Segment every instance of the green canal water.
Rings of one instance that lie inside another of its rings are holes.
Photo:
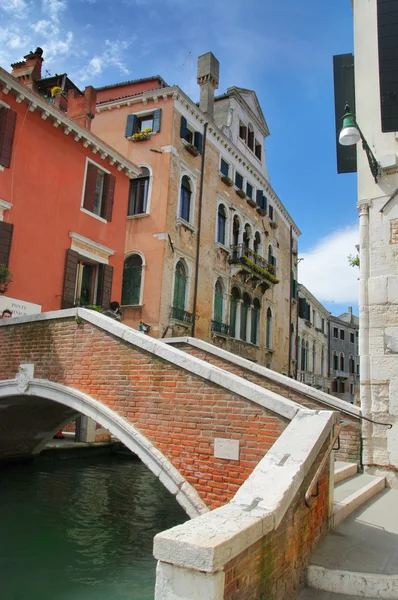
[[[143,464],[136,460],[115,456],[89,460],[73,460],[52,462],[42,461],[33,465],[8,468],[0,472],[0,599],[5,600],[152,600],[154,596],[155,570],[156,563],[152,555],[153,538],[156,533],[185,521],[189,518],[175,500]]]

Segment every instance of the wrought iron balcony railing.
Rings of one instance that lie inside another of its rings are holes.
[[[192,324],[193,320],[193,314],[189,312],[179,308],[173,307],[171,307],[171,318],[187,323]]]
[[[221,333],[229,336],[230,334],[231,329],[230,325],[220,322],[212,320],[211,325],[211,330],[215,332]]]
[[[256,273],[263,274],[266,279],[267,277],[266,272],[274,278],[276,277],[276,270],[275,266],[243,244],[239,244],[230,246],[231,252],[229,260],[230,264],[237,264],[242,263],[253,269]]]

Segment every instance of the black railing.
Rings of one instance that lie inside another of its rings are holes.
[[[171,307],[171,318],[176,319],[183,322],[192,324],[193,320],[193,314],[182,309],[174,307]]]
[[[226,335],[230,335],[230,329],[231,331],[230,325],[220,322],[212,320],[211,325],[211,330],[215,332],[221,333]]]
[[[242,263],[246,263],[245,259],[264,269],[274,276],[276,275],[275,270],[276,272],[275,266],[271,264],[265,259],[243,244],[239,244],[230,246],[231,252],[229,261],[231,264]]]

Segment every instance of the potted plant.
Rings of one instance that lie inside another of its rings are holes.
[[[185,145],[186,150],[192,155],[196,157],[199,153],[198,149],[192,144],[189,143]]]
[[[0,264],[0,293],[4,293],[7,291],[9,283],[13,282],[12,281],[12,274],[10,270],[4,264]]]
[[[131,141],[136,142],[148,140],[150,137],[150,133],[152,132],[151,128],[145,128],[143,131],[135,133],[130,137]]]
[[[237,188],[236,193],[240,198],[244,199],[246,197],[246,193],[242,189],[238,189]]]
[[[256,207],[256,203],[252,198],[248,197],[247,199],[247,203],[252,207]]]
[[[221,177],[221,181],[226,185],[229,187],[232,187],[233,183],[232,179],[231,179],[227,176],[226,175],[222,175]]]

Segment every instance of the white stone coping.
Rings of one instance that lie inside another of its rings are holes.
[[[127,447],[136,454],[149,469],[174,496],[190,517],[195,517],[206,512],[208,508],[194,488],[172,464],[166,456],[161,452],[129,421],[102,403],[82,391],[47,380],[33,378],[33,372],[34,364],[21,366],[30,373],[22,383],[18,375],[15,379],[0,381],[0,407],[2,399],[20,395],[27,396],[35,396],[57,402],[87,416],[100,423],[122,442]],[[59,428],[55,431],[44,434],[32,454],[38,454]]]
[[[154,555],[156,559],[180,567],[212,573],[222,570],[226,563],[238,555],[280,524],[325,441],[330,435],[339,418],[338,413],[328,411],[314,412],[300,411],[239,490],[229,504],[161,533],[157,534],[154,539]]]
[[[161,340],[150,337],[136,330],[100,313],[82,308],[70,309],[17,317],[0,321],[0,327],[60,319],[78,317],[139,348],[221,387],[289,420],[293,419],[298,412],[303,410],[302,406],[269,390],[245,380],[231,373],[210,364],[170,345]],[[308,409],[309,414],[314,412]]]
[[[190,337],[178,337],[176,338],[164,338],[164,342],[170,344],[184,343],[210,353],[221,358],[267,378],[275,382],[290,388],[294,391],[304,394],[309,397],[336,410],[342,411],[354,417],[359,418],[363,415],[360,408],[352,405],[345,401],[325,393],[301,382],[286,376],[264,366],[252,362],[242,357],[199,339]]]
[[[83,244],[87,246],[94,251],[102,252],[105,255],[109,257],[115,254],[115,250],[114,250],[80,234],[74,232],[70,232],[69,235],[72,241]]]

